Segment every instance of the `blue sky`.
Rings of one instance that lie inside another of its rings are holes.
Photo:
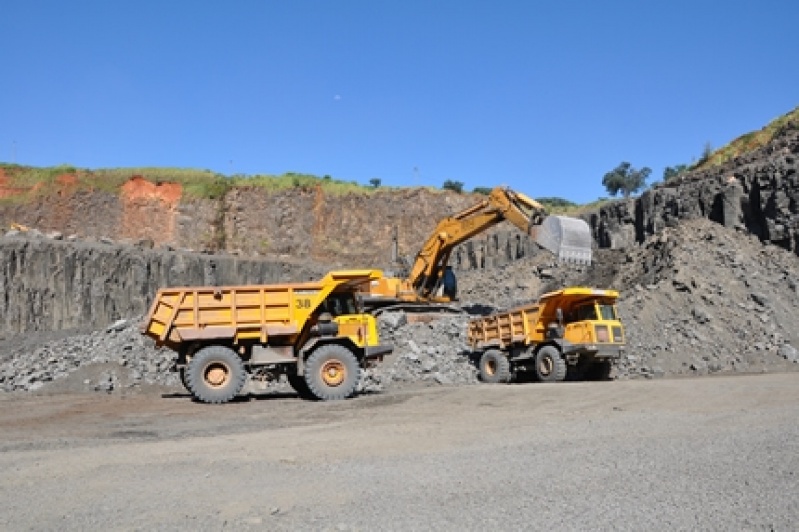
[[[391,186],[440,185],[447,179],[465,182],[465,189],[506,184],[535,197],[562,197],[582,204],[606,195],[601,176],[623,161],[652,168],[652,178],[660,179],[664,168],[698,158],[707,142],[716,148],[799,106],[798,34],[799,2],[781,1],[494,1],[266,0],[256,1],[0,0],[0,161],[39,166],[67,164],[85,168],[160,166],[208,169],[228,175],[301,172],[366,183],[374,177]]]

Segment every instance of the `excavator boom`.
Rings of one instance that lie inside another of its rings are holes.
[[[528,196],[505,187],[495,187],[487,198],[452,216],[442,219],[422,246],[405,278],[386,278],[372,285],[366,302],[384,302],[445,303],[455,299],[454,278],[448,268],[449,257],[454,247],[480,233],[506,220],[533,237],[534,241],[562,260],[589,265],[592,258],[592,238],[588,225],[584,220],[562,216],[548,216],[543,205]]]

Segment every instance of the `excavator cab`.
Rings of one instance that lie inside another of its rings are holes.
[[[453,301],[457,299],[457,279],[455,274],[451,266],[447,265],[444,270],[443,275],[443,281],[442,285],[443,289],[443,295]]]

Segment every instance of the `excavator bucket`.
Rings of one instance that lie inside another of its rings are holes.
[[[592,236],[588,225],[584,220],[580,219],[562,216],[547,216],[539,227],[533,227],[533,238],[539,245],[555,254],[561,260],[583,264],[590,264],[592,259]]]

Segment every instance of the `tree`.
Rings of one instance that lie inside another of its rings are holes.
[[[663,182],[667,183],[677,178],[687,171],[688,167],[684,164],[680,164],[672,167],[665,167],[663,175]]]
[[[647,179],[651,173],[651,169],[647,167],[642,168],[638,170],[632,167],[629,162],[623,162],[613,170],[604,175],[602,182],[611,196],[616,196],[620,191],[625,198],[638,191],[645,188]]]
[[[707,162],[710,158],[714,151],[711,143],[709,141],[705,143],[703,148],[702,153],[698,162],[697,161],[697,166],[701,165]]]
[[[375,188],[379,188],[381,185],[381,179],[379,178],[371,178],[369,182],[372,187]]]
[[[459,181],[450,180],[446,180],[443,185],[443,189],[447,190],[451,190],[456,192],[461,193],[463,189],[464,183]]]
[[[476,187],[473,189],[473,193],[481,194],[484,195],[488,195],[490,194],[492,189],[488,187]]]

